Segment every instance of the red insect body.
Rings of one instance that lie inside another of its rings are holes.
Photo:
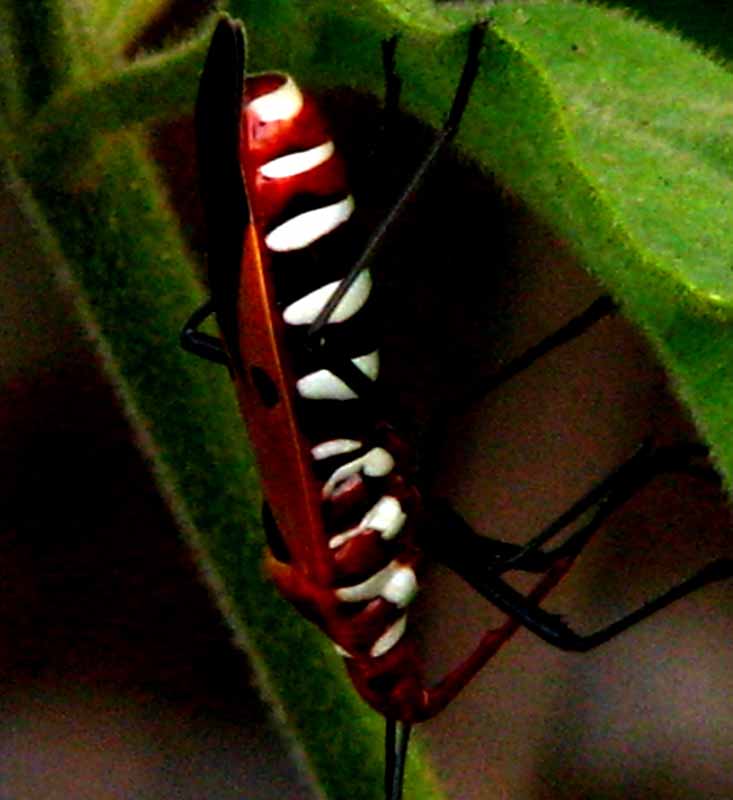
[[[313,448],[324,443],[304,434],[301,417],[309,413],[297,395],[297,376],[287,347],[288,331],[274,286],[272,256],[266,240],[274,221],[282,217],[294,197],[327,198],[349,197],[344,165],[336,152],[313,168],[280,178],[267,178],[261,168],[289,155],[310,150],[331,142],[326,125],[311,98],[294,88],[282,100],[286,107],[291,99],[302,106],[292,117],[264,120],[257,110],[256,98],[271,98],[290,83],[284,76],[266,75],[247,80],[242,120],[241,159],[252,219],[246,235],[242,269],[239,328],[241,357],[248,370],[248,379],[238,381],[242,410],[258,460],[264,493],[290,556],[288,564],[268,555],[268,570],[284,595],[329,635],[355,665],[353,675],[365,674],[360,662],[368,661],[376,673],[361,691],[384,712],[404,718],[418,699],[411,696],[407,704],[401,695],[414,695],[416,690],[403,684],[412,683],[417,661],[410,639],[402,639],[382,658],[370,655],[379,639],[403,618],[404,610],[375,592],[371,599],[346,602],[338,598],[337,589],[357,585],[393,564],[412,571],[417,559],[412,532],[418,501],[417,492],[404,475],[408,449],[386,425],[375,424],[373,430],[359,429],[357,456],[378,448],[394,465],[387,473],[370,479],[360,470],[349,471],[345,479],[328,481],[315,475]],[[328,546],[333,537],[356,528],[378,499],[385,496],[398,503],[406,519],[394,541],[384,540],[379,529],[365,527],[336,547]],[[251,378],[253,369],[273,382],[278,401],[272,405],[264,403],[256,382]],[[375,679],[393,686],[385,693],[368,689]],[[339,401],[346,404],[360,402],[355,399]],[[384,667],[375,671],[372,661]]]
[[[267,554],[267,568],[282,593],[308,618],[321,627],[344,655],[351,678],[363,698],[384,715],[407,722],[425,719],[440,710],[519,626],[511,620],[497,630],[489,631],[473,654],[434,688],[427,689],[404,610],[416,591],[415,572],[419,558],[414,535],[424,521],[419,493],[412,480],[410,450],[388,424],[359,411],[360,398],[318,363],[318,353],[303,356],[302,331],[324,305],[328,294],[312,295],[328,283],[332,262],[325,267],[315,258],[309,275],[291,273],[304,267],[300,259],[321,241],[349,232],[351,210],[334,219],[308,224],[308,216],[288,212],[304,196],[316,210],[350,201],[344,166],[337,152],[331,152],[329,129],[312,100],[283,75],[265,75],[247,79],[241,120],[240,159],[251,217],[245,236],[237,309],[240,364],[233,370],[243,415],[257,456],[264,494],[288,555]],[[344,328],[366,311],[369,290],[363,287],[354,312],[333,313],[325,332]],[[546,593],[569,565],[557,565],[538,586],[537,597]],[[356,422],[342,424],[338,411],[353,409]],[[341,278],[351,264],[335,264]],[[300,286],[294,297],[290,285],[296,278]],[[302,223],[298,231],[291,226],[296,218]],[[299,305],[301,316],[287,311]]]

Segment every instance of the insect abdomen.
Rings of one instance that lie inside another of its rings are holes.
[[[244,251],[245,291],[240,292],[240,350],[251,377],[252,367],[269,372],[281,408],[267,408],[253,378],[242,383],[243,409],[260,463],[265,495],[290,557],[289,562],[268,557],[270,571],[285,595],[324,629],[350,661],[381,661],[393,676],[386,683],[399,684],[399,672],[415,661],[403,636],[406,625],[405,609],[415,595],[417,554],[411,540],[420,498],[405,474],[409,468],[406,447],[387,425],[375,419],[357,390],[327,367],[320,348],[323,341],[335,348],[373,382],[380,371],[368,270],[361,273],[334,311],[314,343],[307,331],[349,269],[363,243],[354,231],[354,202],[348,187],[344,167],[315,104],[287,75],[262,75],[246,81],[241,158],[252,221]],[[286,442],[270,427],[275,414],[281,432],[287,428]]]

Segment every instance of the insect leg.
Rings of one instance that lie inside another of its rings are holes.
[[[222,342],[219,338],[199,331],[199,326],[210,316],[214,314],[213,300],[208,300],[192,314],[182,328],[180,336],[180,342],[183,349],[209,361],[229,366],[229,360]]]
[[[409,199],[424,179],[437,157],[450,142],[457,132],[459,124],[468,103],[471,89],[479,70],[479,58],[483,43],[487,22],[482,22],[473,27],[470,34],[467,56],[450,111],[442,128],[428,152],[407,185],[382,222],[376,229],[368,241],[363,252],[325,304],[318,315],[308,329],[308,336],[314,338],[329,321],[332,314],[361,272],[366,268],[383,241],[387,233],[399,217]]]
[[[569,627],[559,615],[546,611],[499,578],[492,576],[488,578],[471,570],[460,574],[467,582],[494,605],[551,645],[563,650],[586,652],[606,642],[674,602],[707,585],[733,577],[733,559],[720,558],[710,563],[689,578],[612,623],[589,634],[580,634]]]
[[[529,557],[542,555],[548,564],[559,558],[577,555],[600,525],[615,511],[658,476],[665,473],[685,472],[700,477],[718,479],[717,474],[707,465],[701,466],[698,459],[707,457],[708,451],[705,446],[697,443],[688,443],[671,446],[654,448],[649,441],[640,446],[632,457],[618,467],[605,479],[594,487],[554,521],[522,547],[519,552],[494,568],[494,573],[501,573],[513,569],[527,569],[521,565]],[[595,507],[595,511],[590,522],[571,534],[566,541],[551,551],[540,551],[541,547],[564,530],[584,513]]]
[[[584,334],[598,322],[605,318],[614,314],[619,308],[609,295],[601,295],[586,308],[562,326],[507,363],[496,372],[489,376],[479,377],[460,399],[451,403],[450,407],[442,410],[441,415],[454,415],[463,411],[488,393],[500,387],[550,353]]]
[[[577,634],[558,616],[539,607],[534,600],[523,595],[501,579],[500,574],[511,569],[551,572],[558,569],[565,573],[600,526],[611,514],[656,476],[664,472],[684,471],[707,478],[712,471],[699,468],[693,460],[706,452],[704,446],[692,444],[653,450],[642,448],[603,483],[596,487],[525,546],[507,558],[486,568],[474,557],[465,557],[456,550],[444,549],[440,556],[441,560],[493,604],[549,643],[562,649],[584,652],[600,645],[679,599],[711,583],[733,577],[733,560],[724,558],[713,561],[694,575],[611,624],[589,634]],[[598,504],[590,520],[554,550],[541,552],[538,548],[561,531],[569,522],[573,511],[582,514],[594,502]]]
[[[520,546],[485,537],[475,533],[459,514],[444,503],[438,504],[440,525],[448,523],[454,570],[462,563],[470,570],[483,551],[488,572],[486,578],[512,570],[535,572],[545,571],[558,559],[577,556],[603,522],[642,488],[662,473],[685,472],[705,478],[712,477],[717,481],[717,476],[711,468],[698,466],[694,460],[707,455],[707,448],[695,443],[654,449],[646,442],[635,454],[589,491],[527,543]],[[576,530],[561,544],[549,551],[540,549],[544,544],[566,531],[569,526],[595,507],[591,519]],[[440,561],[446,552],[436,552],[436,543],[445,542],[445,538],[433,536],[431,553]]]
[[[608,497],[596,503],[596,507],[590,519],[576,530],[560,545],[549,551],[539,550],[541,544],[563,532],[569,523],[589,510],[586,501],[595,493],[593,489],[569,510],[565,512],[526,545],[517,545],[477,534],[457,512],[444,503],[437,503],[433,506],[434,516],[430,539],[421,538],[420,543],[424,550],[437,560],[443,563],[472,585],[474,580],[471,576],[482,574],[484,582],[488,582],[511,570],[538,573],[545,573],[559,560],[575,559],[604,521],[626,498]],[[570,514],[574,509],[575,517],[570,520]]]
[[[630,457],[524,545],[512,544],[476,533],[460,515],[446,501],[435,500],[429,510],[433,519],[420,543],[436,560],[442,560],[449,544],[454,563],[483,563],[492,574],[499,574],[513,569],[534,572],[545,572],[554,560],[579,552],[592,534],[608,516],[647,483],[661,473],[694,469],[693,459],[707,454],[706,447],[696,444],[654,449],[650,443],[645,443]],[[592,519],[570,535],[566,541],[549,552],[541,550],[542,545],[566,531],[585,514],[595,508]]]
[[[431,502],[428,512],[432,521],[422,532],[419,542],[422,550],[436,561],[442,561],[444,549],[449,547],[463,559],[480,563],[490,570],[522,555],[525,548],[521,545],[507,542],[477,533],[454,508],[441,498]],[[514,568],[534,572],[546,571],[547,563],[543,552],[533,553],[527,558],[517,562]]]
[[[546,355],[582,335],[597,323],[616,312],[617,306],[609,295],[601,295],[585,309],[553,332],[507,363],[496,372],[488,376],[480,376],[471,383],[461,396],[445,402],[433,412],[432,418],[421,433],[421,470],[426,480],[435,472],[436,466],[434,458],[439,449],[436,444],[444,439],[447,425],[452,418],[464,412],[485,395],[505,384]]]
[[[513,616],[509,616],[500,627],[488,629],[472,652],[437,683],[427,691],[421,718],[428,719],[441,711],[470,681],[480,670],[512,637],[520,629],[522,622]],[[529,602],[539,603],[562,579],[572,565],[572,559],[563,559],[554,564],[532,589],[525,600]]]
[[[545,572],[559,559],[577,556],[606,518],[629,497],[616,494],[604,497],[615,480],[615,474],[589,492],[549,525],[526,545],[513,544],[476,533],[461,516],[445,502],[437,501],[432,507],[433,524],[428,527],[429,535],[421,537],[420,544],[434,559],[443,562],[463,578],[481,565],[485,581],[511,570],[539,573]],[[594,504],[596,508],[591,519],[576,530],[560,545],[549,551],[540,550],[541,545],[565,531],[569,525],[591,509]]]
[[[658,473],[650,467],[656,466],[658,471],[681,469],[707,478],[709,471],[699,471],[692,460],[706,450],[696,444],[675,448],[642,448],[605,481],[578,501],[574,507],[577,518],[590,511],[591,517],[563,543],[549,552],[535,549],[576,520],[567,512],[524,547],[480,537],[453,511],[437,513],[427,524],[434,526],[429,543],[437,557],[509,617],[501,626],[487,630],[473,651],[427,692],[421,719],[428,719],[446,706],[501,647],[523,626],[558,648],[581,651],[592,649],[683,596],[708,583],[729,577],[733,572],[733,562],[724,560],[713,563],[688,580],[609,626],[585,636],[574,631],[559,618],[538,605],[560,582],[572,567],[582,549],[611,511],[632,494],[632,477]],[[526,596],[500,578],[508,568],[542,572],[541,578]],[[446,529],[442,525],[452,514],[453,518]]]

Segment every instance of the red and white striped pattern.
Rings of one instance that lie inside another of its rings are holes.
[[[246,79],[242,161],[252,217],[265,258],[304,250],[346,223],[354,213],[354,201],[349,191],[343,163],[312,99],[304,95],[288,75],[269,74]],[[390,558],[385,548],[402,533],[408,518],[401,499],[410,493],[396,469],[395,457],[385,446],[375,445],[364,439],[336,437],[313,443],[311,451],[314,465],[322,466],[332,460],[337,464],[322,485],[322,503],[338,504],[342,498],[353,498],[355,489],[367,479],[383,480],[388,491],[373,504],[364,507],[361,522],[329,538],[329,547],[336,561],[342,556],[337,574],[362,572],[357,582],[332,588],[338,603],[359,603],[371,608],[366,629],[342,636],[329,630],[343,655],[377,658],[386,654],[399,642],[406,628],[405,608],[418,591],[412,549]],[[346,401],[358,399],[357,394],[329,369],[323,367],[297,377],[293,391],[306,401]],[[341,280],[319,283],[317,274],[310,290],[281,309],[284,325],[293,328],[312,324],[339,285]],[[327,326],[338,325],[354,317],[367,303],[373,286],[369,272],[365,270],[347,291],[331,315]],[[353,363],[373,381],[379,374],[379,351],[350,354]],[[344,275],[352,264],[343,264]],[[306,209],[297,205],[305,200]],[[358,613],[352,621],[358,625]],[[361,643],[367,638],[366,650]]]

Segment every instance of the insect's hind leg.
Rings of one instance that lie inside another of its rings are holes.
[[[687,443],[656,448],[651,442],[644,442],[631,457],[521,548],[520,552],[506,560],[494,570],[498,573],[523,567],[517,567],[534,554],[541,555],[550,563],[560,558],[576,557],[602,523],[643,488],[661,474],[670,473],[684,473],[719,482],[717,474],[709,464],[700,462],[708,457],[708,448],[698,443]],[[549,551],[539,549],[546,543],[557,536],[586,512],[592,510],[592,516],[589,522],[574,532],[560,545]]]
[[[479,534],[445,501],[433,500],[429,509],[431,519],[420,545],[437,560],[451,560],[454,571],[475,569],[478,563],[486,570],[486,578],[512,570],[531,572],[545,572],[559,559],[577,556],[603,522],[647,484],[663,473],[683,472],[701,477],[718,479],[711,467],[698,463],[707,456],[707,447],[694,443],[655,448],[650,442],[644,442],[633,455],[587,492],[524,545],[509,543]],[[566,539],[551,550],[542,550],[542,546],[565,533]],[[568,529],[589,513],[590,518],[567,536]]]
[[[623,501],[604,497],[614,479],[612,475],[584,496],[525,545],[516,544],[479,534],[446,501],[434,500],[429,507],[431,519],[420,540],[421,547],[433,558],[444,563],[462,577],[480,566],[486,579],[510,570],[538,573],[546,572],[559,559],[577,555],[615,507]],[[594,505],[598,506],[590,520],[576,530],[561,544],[549,551],[540,549],[541,545],[564,532]]]
[[[460,530],[460,537],[452,541],[457,547],[444,547],[436,556],[493,604],[550,644],[561,649],[585,652],[602,644],[674,602],[709,584],[733,577],[733,560],[725,558],[715,560],[684,581],[612,623],[589,634],[578,634],[558,616],[543,609],[502,580],[501,573],[515,569],[527,571],[565,574],[585,546],[607,518],[653,478],[664,472],[687,472],[707,479],[713,471],[699,466],[695,461],[707,452],[703,446],[693,444],[654,449],[648,446],[642,449],[522,548],[492,539],[489,545],[481,545],[476,541],[481,538],[464,523],[453,530]],[[596,504],[590,520],[575,531],[560,545],[549,551],[540,550],[541,545],[560,533],[575,519]],[[482,549],[484,557],[488,552],[493,563],[481,562]]]
[[[446,501],[434,500],[429,510],[432,524],[426,528],[427,534],[421,544],[434,558],[442,561],[447,554],[445,548],[450,546],[454,569],[480,563],[492,574],[499,574],[511,569],[533,572],[545,572],[556,559],[579,551],[608,514],[626,498],[619,490],[622,483],[628,486],[630,475],[638,475],[649,456],[649,447],[643,446],[630,458],[584,495],[524,545],[510,543],[478,534],[469,525]],[[550,551],[541,550],[542,545],[563,533],[575,522],[595,507],[595,512],[590,521],[571,534],[561,545]]]
[[[581,652],[586,652],[603,644],[676,601],[707,585],[733,577],[733,559],[721,558],[710,563],[689,578],[612,623],[589,634],[578,633],[565,623],[561,616],[546,611],[499,578],[493,576],[488,579],[473,569],[459,573],[471,586],[498,608],[548,643],[560,649]],[[557,559],[548,572],[568,569],[568,559]]]

